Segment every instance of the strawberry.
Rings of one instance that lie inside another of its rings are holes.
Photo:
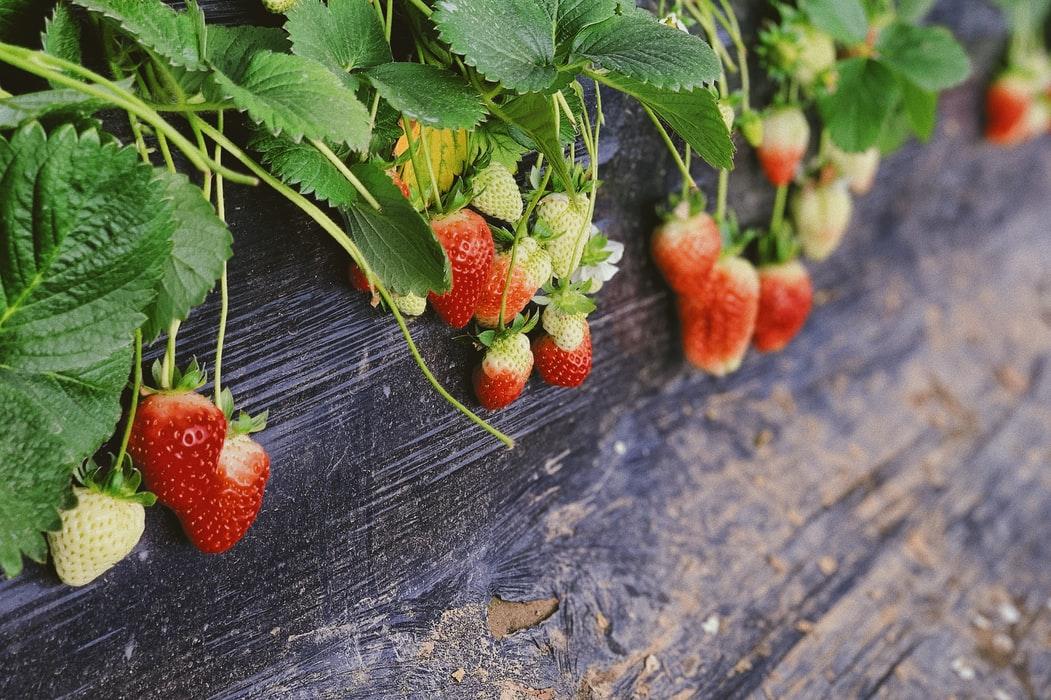
[[[829,160],[842,178],[846,180],[851,191],[855,194],[860,196],[868,193],[872,189],[879,166],[881,157],[879,149],[875,147],[859,153],[849,153],[842,150],[830,142],[829,151]]]
[[[429,296],[432,305],[441,318],[449,325],[455,328],[463,328],[472,317],[483,296],[494,256],[494,242],[487,223],[480,215],[468,209],[461,210],[432,220],[431,225],[450,262],[451,270],[451,287],[449,291],[440,295],[432,292]]]
[[[987,125],[985,135],[988,140],[999,145],[1016,145],[1032,136],[1031,112],[1034,105],[1034,99],[1031,82],[1026,75],[1018,71],[1007,71],[997,78],[987,91],[986,104]]]
[[[410,190],[408,185],[395,168],[391,168],[386,171],[388,176],[401,192],[405,198],[410,199]]]
[[[728,256],[720,259],[713,268],[704,294],[679,296],[678,303],[684,352],[688,361],[697,367],[716,376],[723,376],[738,369],[742,362],[755,328],[759,302],[759,280],[755,268],[741,257]]]
[[[366,276],[363,270],[355,262],[350,262],[348,268],[348,274],[351,284],[356,290],[372,294],[376,291]]]
[[[568,279],[579,263],[584,247],[581,238],[590,234],[589,205],[587,197],[580,195],[571,195],[564,193],[552,193],[545,196],[537,206],[537,221],[550,230],[553,236],[544,244],[551,257],[554,275],[561,279]]]
[[[494,162],[481,171],[472,181],[472,188],[475,193],[470,205],[480,212],[496,219],[508,222],[516,222],[523,214],[523,199],[511,171],[503,164]]]
[[[785,106],[771,110],[763,120],[763,135],[762,142],[758,149],[758,155],[762,168],[771,183],[779,187],[788,185],[792,181],[809,145],[810,127],[802,110],[796,107]]]
[[[533,367],[534,360],[528,337],[521,330],[513,329],[496,334],[490,342],[482,362],[475,370],[473,376],[474,390],[479,401],[486,409],[497,410],[508,406],[518,398],[526,385]]]
[[[475,312],[475,320],[484,327],[493,328],[499,323],[501,301],[506,284],[507,290],[504,318],[511,319],[521,312],[537,292],[540,287],[550,279],[552,271],[550,257],[534,238],[526,237],[521,240],[514,255],[514,266],[509,283],[507,278],[512,256],[512,250],[503,251],[495,256],[484,291],[482,299]]]
[[[837,54],[833,39],[828,35],[807,23],[799,23],[794,26],[798,36],[797,51],[794,63],[791,68],[792,75],[801,85],[808,88],[812,86],[833,69],[837,60]]]
[[[551,385],[567,387],[576,387],[583,383],[589,374],[592,366],[592,346],[589,326],[584,313],[568,313],[559,308],[556,300],[543,311],[543,327],[546,332],[533,341],[533,351],[538,371],[544,381]]]
[[[402,315],[415,317],[423,314],[426,309],[427,301],[426,297],[419,296],[411,293],[407,294],[399,294],[395,293],[391,295],[395,304]]]
[[[269,12],[277,14],[284,14],[292,10],[298,5],[300,0],[262,0],[262,4]]]
[[[810,314],[813,298],[813,289],[809,274],[804,266],[796,259],[785,263],[764,265],[758,268],[759,288],[759,303],[753,342],[759,352],[777,352],[785,348],[801,330]]]
[[[190,507],[209,489],[211,477],[219,458],[227,431],[227,420],[222,411],[206,398],[192,390],[203,383],[203,376],[193,368],[185,376],[193,378],[179,385],[176,390],[151,393],[138,406],[127,451],[140,467],[147,488],[156,494],[158,500],[178,513]]]
[[[719,256],[722,244],[720,231],[714,219],[705,212],[684,201],[679,203],[661,226],[655,231],[651,240],[651,250],[655,263],[672,289],[679,294],[697,294],[704,289],[709,274]]]
[[[152,493],[137,491],[141,477],[137,471],[122,464],[111,469],[104,480],[99,479],[100,470],[96,467],[90,472],[79,471],[84,487],[75,486],[73,490],[77,500],[75,507],[61,513],[62,526],[60,530],[47,535],[56,572],[64,584],[72,586],[85,585],[108,570],[130,553],[138,542],[144,530],[144,505],[151,505],[156,500]]]
[[[828,257],[839,245],[849,225],[853,210],[853,202],[844,182],[817,183],[811,182],[803,186],[795,195],[793,202],[793,213],[796,231],[804,253],[811,259],[822,260]]]
[[[400,312],[407,316],[420,316],[426,311],[426,298],[412,294],[400,294],[391,292],[391,295]],[[380,303],[381,297],[377,290],[372,285],[359,266],[351,261],[348,268],[350,281],[353,287],[360,291],[369,293],[371,297],[371,305],[375,307]]]

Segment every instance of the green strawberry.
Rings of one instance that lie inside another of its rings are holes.
[[[97,481],[99,468],[82,477],[84,487],[73,487],[78,502],[75,507],[61,513],[62,525],[60,531],[47,534],[56,571],[63,582],[71,586],[85,585],[104,573],[129,554],[138,542],[144,530],[144,505],[151,505],[155,500],[154,494],[137,491],[141,478],[137,470],[118,465],[109,472],[104,481]]]
[[[283,14],[293,9],[299,2],[299,0],[262,0],[262,4],[269,12],[277,14]]]
[[[395,304],[403,315],[408,316],[420,316],[426,311],[427,299],[424,297],[409,293],[404,295],[396,294],[393,297]]]
[[[523,210],[522,196],[512,173],[504,164],[493,162],[473,178],[472,188],[475,193],[470,205],[481,213],[503,221],[515,222],[522,216]]]
[[[537,220],[548,227],[554,235],[544,244],[550,255],[554,274],[557,278],[568,278],[579,264],[584,246],[580,239],[590,233],[588,214],[589,204],[587,197],[580,195],[572,196],[564,193],[551,193],[542,199],[537,208]]]
[[[559,308],[554,304],[550,304],[545,309],[542,316],[542,327],[553,339],[558,346],[564,349],[573,349],[579,346],[584,339],[587,328],[586,313],[568,313]]]

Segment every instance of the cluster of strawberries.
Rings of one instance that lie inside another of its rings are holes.
[[[1051,132],[1051,60],[1045,52],[1037,51],[1010,65],[1000,73],[988,89],[986,97],[986,125],[985,136],[990,142],[1005,146],[1016,145]]]
[[[271,462],[264,448],[249,436],[265,428],[266,412],[254,418],[242,412],[235,418],[233,398],[228,389],[222,392],[218,406],[197,391],[205,382],[204,372],[193,361],[184,374],[177,371],[171,389],[145,389],[132,423],[128,451],[139,471],[119,462],[102,478],[98,469],[80,473],[82,486],[75,488],[79,506],[63,512],[63,528],[48,535],[56,571],[65,584],[77,586],[90,582],[124,558],[138,542],[144,530],[144,506],[158,501],[174,510],[190,540],[204,553],[218,553],[228,550],[242,538],[258,516]],[[140,477],[147,491],[138,491]]]
[[[536,202],[533,232],[512,233],[498,225],[491,227],[487,219],[508,224],[520,223],[525,209],[522,194],[509,167],[492,161],[470,178],[460,207],[430,218],[431,227],[450,261],[451,287],[443,294],[431,293],[426,299],[398,296],[394,300],[403,314],[419,316],[429,304],[445,324],[461,330],[473,319],[479,329],[475,339],[485,355],[473,374],[473,386],[480,405],[491,410],[504,408],[520,397],[534,368],[548,385],[576,387],[584,382],[592,368],[592,343],[587,316],[595,307],[586,294],[595,292],[606,279],[581,276],[581,263],[607,263],[615,247],[610,248],[592,225],[589,198],[581,193],[549,192]],[[376,295],[373,285],[353,262],[349,270],[354,288]],[[411,190],[395,169],[388,173],[408,198]],[[530,315],[525,311],[532,300],[544,305],[542,313]],[[541,330],[531,342],[528,335],[539,323]]]

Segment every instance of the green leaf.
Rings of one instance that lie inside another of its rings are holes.
[[[198,50],[199,44],[198,28],[194,16],[186,12],[176,12],[159,0],[72,0],[78,5],[109,18],[118,24],[122,30],[139,43],[176,66],[180,66],[194,70],[203,70],[205,66]]]
[[[697,154],[715,168],[728,169],[733,167],[734,146],[718,108],[717,97],[709,90],[702,88],[679,92],[663,90],[615,73],[594,76],[601,82],[631,96],[651,109],[689,144]]]
[[[0,562],[9,576],[21,569],[20,551],[39,559],[46,553],[38,531],[58,525],[57,508],[68,502],[70,471],[94,451],[111,432],[120,412],[119,396],[127,377],[132,333],[145,320],[142,311],[153,298],[163,262],[171,250],[172,213],[161,184],[133,149],[121,148],[91,132],[78,137],[71,127],[62,127],[49,136],[35,123],[0,141],[0,421],[0,478],[6,486],[0,492]]]
[[[935,0],[898,0],[896,8],[898,18],[905,22],[914,23],[926,16],[935,3]]]
[[[719,61],[711,47],[699,38],[658,22],[648,12],[637,10],[607,19],[584,30],[574,42],[573,54],[587,59],[597,66],[652,85],[657,88],[677,91],[692,89],[717,80],[721,70]]]
[[[0,129],[12,129],[32,121],[51,117],[63,119],[89,114],[109,107],[108,103],[85,95],[73,89],[56,89],[22,94],[0,99]]]
[[[144,341],[151,342],[175,320],[185,320],[192,308],[202,303],[222,272],[224,263],[232,256],[232,237],[226,225],[218,218],[212,206],[203,196],[201,190],[181,174],[174,174],[157,169],[156,175],[165,185],[166,194],[176,215],[176,226],[172,236],[173,249],[164,266],[156,297],[146,311],[148,318],[142,329]]]
[[[615,0],[540,0],[529,2],[511,2],[507,0],[449,0],[437,4],[437,10],[431,18],[444,41],[489,80],[501,83],[509,89],[522,93],[548,90],[566,78],[559,76],[559,66],[563,65],[574,38],[584,28],[612,16],[617,4]]]
[[[303,194],[310,194],[335,206],[348,206],[357,200],[358,196],[352,185],[318,149],[308,143],[297,143],[285,137],[276,137],[264,132],[257,132],[249,143],[260,155],[262,161],[271,172],[287,184],[297,186]]]
[[[379,278],[393,291],[400,294],[412,293],[423,297],[431,291],[443,292],[449,288],[451,276],[446,256],[429,225],[412,206],[382,169],[372,163],[363,163],[350,167],[354,174],[380,203],[381,209],[377,211],[361,198],[343,210],[350,234]]]
[[[356,150],[364,150],[368,146],[371,128],[369,112],[334,74],[315,61],[299,56],[267,52],[253,54],[240,77],[236,79],[217,69],[213,78],[225,97],[229,98],[254,121],[275,134],[283,133],[296,141],[303,137],[320,139],[337,144],[345,144]]]
[[[284,31],[278,28],[244,25],[240,26],[208,25],[206,31],[206,49],[207,63],[220,71],[234,81],[240,80],[253,56],[258,53],[269,51],[280,53],[288,52],[289,43]],[[224,97],[211,79],[211,73],[206,70],[188,70],[174,66],[171,71],[188,97],[203,91],[210,102],[222,102]]]
[[[556,113],[551,97],[536,93],[530,93],[513,98],[500,107],[499,116],[507,121],[515,128],[526,135],[534,148],[544,154],[547,164],[552,167],[557,178],[564,183],[570,182],[570,175],[566,166],[560,134],[561,112],[557,112],[559,121],[556,121]]]
[[[56,5],[52,16],[46,20],[45,27],[42,37],[42,46],[45,53],[77,64],[81,64],[81,44],[80,27],[66,2],[61,2]],[[53,87],[59,88],[59,85],[52,83]]]
[[[922,90],[910,81],[901,80],[904,109],[909,123],[912,129],[921,141],[927,142],[933,135],[937,120],[938,93]]]
[[[864,8],[859,0],[800,0],[799,7],[807,16],[813,25],[842,43],[853,44],[864,41],[869,29],[867,16]]]
[[[1013,34],[1025,34],[1038,32],[1051,11],[1051,0],[995,0],[1005,13]]]
[[[366,70],[365,75],[384,99],[395,109],[430,127],[456,129],[469,129],[477,125],[486,114],[479,95],[463,79],[449,71],[433,66],[414,63],[385,63]]]
[[[935,92],[953,87],[963,82],[970,75],[971,65],[967,55],[948,30],[943,27],[921,27],[897,22],[882,30],[876,47],[882,62],[899,72],[922,89]]]
[[[336,73],[342,74],[392,61],[391,52],[376,10],[369,0],[329,0],[327,5],[317,0],[302,0],[288,13],[285,28],[291,41],[294,53],[317,61]]]
[[[890,70],[875,60],[860,58],[852,58],[839,63],[839,85],[834,93],[820,97],[818,101],[821,113],[832,138],[839,147],[848,152],[859,152],[867,149],[877,142],[884,124],[900,98],[900,87],[898,81]]]

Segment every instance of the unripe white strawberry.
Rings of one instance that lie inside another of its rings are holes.
[[[835,44],[831,37],[808,24],[801,24],[796,26],[800,39],[795,63],[792,69],[793,76],[802,86],[811,87],[819,77],[834,66],[837,58]]]
[[[540,246],[537,240],[531,237],[524,237],[519,244],[519,254],[524,262],[527,273],[527,279],[529,286],[538,289],[548,282],[552,278],[553,271],[550,253]]]
[[[763,120],[761,145],[758,149],[759,160],[769,181],[777,187],[788,185],[792,181],[809,145],[811,130],[805,115],[798,107],[786,106],[771,110]]]
[[[262,4],[269,12],[277,14],[284,14],[291,10],[298,4],[300,0],[262,0]]]
[[[580,195],[573,196],[563,193],[552,193],[543,198],[537,208],[537,217],[557,235],[545,243],[546,250],[550,253],[554,276],[565,279],[575,270],[583,253],[584,243],[583,238],[589,235],[590,229],[588,215],[589,204],[587,197]]]
[[[824,184],[809,183],[797,192],[793,201],[793,213],[796,231],[804,253],[811,259],[822,260],[828,257],[839,245],[849,225],[853,210],[853,203],[846,184],[841,181]]]
[[[71,586],[85,585],[105,572],[130,553],[138,542],[144,530],[144,508],[140,503],[122,499],[87,488],[74,487],[78,502],[75,508],[61,513],[62,530],[47,535],[56,572],[63,582]]]
[[[426,298],[410,293],[405,295],[397,294],[393,295],[393,299],[395,304],[403,315],[408,316],[420,316],[425,312],[427,304]]]
[[[550,304],[545,309],[542,316],[542,327],[553,339],[556,345],[565,350],[575,350],[583,341],[588,328],[585,314],[567,314],[554,304]]]
[[[849,153],[842,150],[833,144],[829,145],[829,159],[840,175],[848,184],[853,193],[860,196],[866,194],[872,189],[879,166],[881,157],[880,150],[876,146],[860,153]]]
[[[520,191],[510,170],[502,164],[494,162],[481,171],[473,180],[472,187],[475,194],[470,205],[481,213],[503,221],[514,222],[520,218],[523,212],[523,203]]]
[[[733,106],[723,100],[718,103],[718,107],[721,116],[728,131],[732,132],[735,119],[735,112]]]

